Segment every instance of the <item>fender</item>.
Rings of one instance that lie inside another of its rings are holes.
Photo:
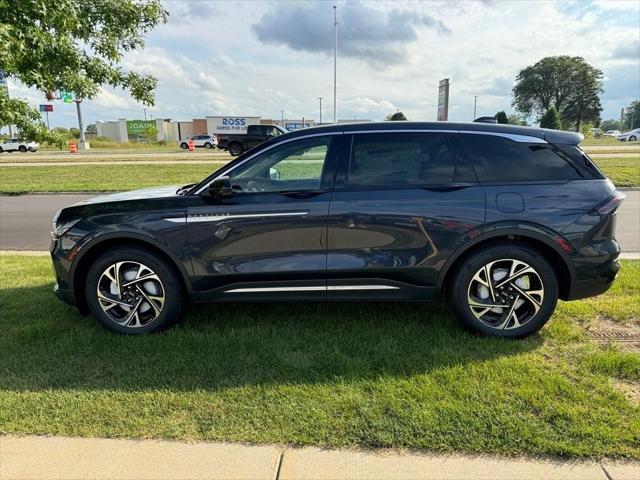
[[[77,267],[81,264],[83,258],[87,253],[100,244],[110,240],[122,240],[120,241],[132,240],[139,241],[150,245],[160,250],[169,257],[180,273],[187,288],[188,293],[192,294],[192,287],[189,274],[185,269],[183,262],[177,255],[164,244],[153,237],[147,234],[134,230],[120,230],[116,231],[109,231],[98,233],[78,247],[78,252],[71,265],[69,277],[70,285],[75,285],[75,276]]]
[[[554,241],[554,237],[559,236],[559,234],[550,229],[537,224],[518,221],[514,222],[501,222],[485,226],[485,230],[480,234],[462,245],[449,256],[439,274],[436,285],[438,289],[442,289],[446,277],[450,269],[461,256],[469,251],[475,246],[492,238],[503,237],[511,235],[528,238],[541,242],[552,249],[562,259],[570,274],[572,284],[575,280],[576,274],[574,266],[570,259],[569,255]]]

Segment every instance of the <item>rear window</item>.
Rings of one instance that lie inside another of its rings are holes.
[[[479,180],[486,183],[557,181],[570,181],[584,178],[583,172],[553,146],[548,144],[517,142],[500,136],[475,134],[462,134],[460,138],[463,149],[469,161],[474,167]]]
[[[605,177],[598,169],[592,159],[576,145],[558,144],[556,146],[560,155],[564,156],[566,158],[580,171],[584,178],[597,179],[601,179]]]
[[[475,180],[469,170],[457,165],[455,157],[449,147],[446,135],[437,133],[375,133],[371,134],[354,134],[348,178],[349,188],[414,188],[433,185],[449,185],[456,182],[466,182]]]

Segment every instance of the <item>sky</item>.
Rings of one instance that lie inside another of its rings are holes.
[[[147,108],[147,118],[168,118],[185,121],[212,115],[243,115],[279,119],[283,110],[286,119],[311,118],[319,121],[319,97],[323,97],[323,122],[333,119],[333,4],[337,5],[338,31],[337,98],[338,118],[381,120],[400,109],[410,120],[431,121],[436,120],[438,80],[451,79],[449,121],[472,121],[475,95],[478,115],[494,115],[499,109],[511,114],[511,90],[518,71],[549,55],[580,56],[604,73],[603,119],[619,118],[621,109],[640,96],[640,2],[636,0],[548,1],[489,0],[467,1],[234,1],[162,0],[170,19],[147,36],[145,49],[125,54],[123,67],[157,77],[156,104]],[[98,96],[83,103],[84,124],[121,118],[143,119],[144,108],[121,89],[104,88]],[[55,102],[50,126],[78,126],[75,105]],[[43,95],[9,79],[10,96],[25,98],[33,105],[45,102]]]

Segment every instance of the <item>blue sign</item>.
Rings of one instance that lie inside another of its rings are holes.
[[[310,124],[305,122],[304,125],[300,122],[295,122],[293,123],[285,123],[285,129],[288,131],[292,131],[304,128],[309,128]]]

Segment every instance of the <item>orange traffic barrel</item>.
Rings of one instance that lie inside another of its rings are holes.
[[[78,149],[77,147],[77,143],[74,141],[70,141],[68,144],[70,154],[71,153],[77,153]]]
[[[191,152],[195,151],[195,145],[194,141],[190,139],[189,141],[188,139],[188,148]]]

